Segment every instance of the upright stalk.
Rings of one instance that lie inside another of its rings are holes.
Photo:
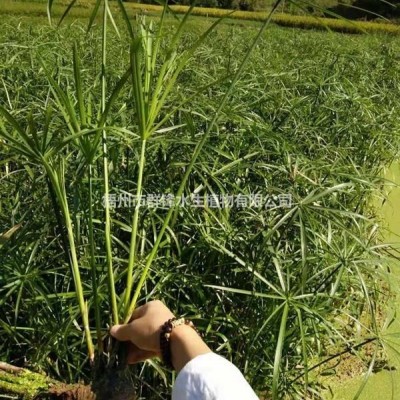
[[[279,386],[279,375],[282,357],[282,352],[286,335],[287,329],[287,324],[289,309],[289,303],[286,301],[282,314],[280,327],[279,334],[276,346],[274,361],[273,372],[272,397],[273,400],[277,400],[279,396],[278,392]]]
[[[138,166],[139,166],[137,182],[135,210],[132,219],[132,227],[126,285],[124,300],[124,311],[126,315],[129,310],[133,280],[133,270],[136,259],[136,252],[138,232],[138,226],[139,214],[141,203],[143,175],[145,163],[145,156],[148,133],[149,117],[149,98],[151,79],[151,70],[149,62],[149,55],[151,52],[151,41],[147,33],[141,39],[131,41],[130,58],[133,91],[138,121],[138,127],[141,139],[141,149]],[[143,69],[144,67],[145,80],[143,85],[142,78]],[[143,45],[145,49],[145,60],[143,64]]]
[[[98,353],[101,353],[103,350],[103,344],[101,336],[101,320],[99,298],[98,293],[97,274],[95,258],[95,247],[93,225],[93,192],[92,183],[93,169],[91,164],[89,164],[88,178],[89,194],[89,221],[88,228],[90,251],[90,265],[92,277],[92,292],[94,301],[95,321],[96,326],[97,346]]]
[[[102,131],[103,159],[104,193],[105,219],[105,235],[106,257],[106,262],[108,278],[108,282],[110,302],[112,317],[112,321],[115,325],[119,323],[118,311],[115,286],[112,255],[111,232],[111,218],[110,213],[109,190],[108,158],[107,143],[107,136],[106,131],[104,128]],[[101,87],[101,110],[103,114],[106,107],[106,77],[107,25],[108,0],[104,0],[103,19],[102,50],[102,64]]]
[[[127,272],[127,283],[124,300],[125,314],[128,313],[133,283],[133,268],[135,263],[136,257],[136,250],[138,231],[138,224],[139,214],[142,192],[143,173],[144,171],[145,159],[146,139],[144,138],[142,139],[141,152],[139,162],[138,180],[137,182],[136,199],[135,210],[132,219],[132,228],[130,244],[129,258]]]
[[[58,178],[56,173],[49,164],[45,163],[45,167],[59,202],[64,218],[67,231],[70,253],[70,257],[73,276],[75,286],[75,290],[83,323],[89,358],[92,362],[94,359],[94,349],[90,330],[87,305],[84,298],[83,288],[81,278],[77,256],[72,223],[69,210],[67,198],[64,185]]]
[[[84,329],[85,334],[87,343],[89,358],[92,362],[94,359],[94,351],[92,339],[90,330],[87,305],[84,299],[83,290],[77,257],[74,239],[72,222],[70,217],[68,205],[65,201],[65,220],[67,229],[71,255],[72,263],[72,269],[74,277],[75,287],[76,292],[81,313],[83,321]]]

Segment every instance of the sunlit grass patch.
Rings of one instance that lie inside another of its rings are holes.
[[[396,35],[400,33],[400,26],[396,24],[384,22],[352,21],[339,18],[324,18],[307,15],[294,15],[282,13],[275,13],[271,20],[279,26],[307,29],[329,30],[347,33],[383,33]],[[194,7],[192,14],[198,16],[210,18],[220,18],[227,15],[229,19],[247,21],[262,21],[267,17],[267,12],[255,11],[235,11],[213,8]],[[20,14],[29,15],[43,16],[47,15],[45,2],[27,1],[3,0],[2,7],[0,13]],[[157,5],[128,2],[125,6],[129,16],[132,17],[137,14],[157,15],[162,11],[162,7]],[[78,18],[89,17],[92,9],[94,5],[93,1],[79,0],[71,11],[71,16]],[[65,0],[54,3],[54,15],[62,15],[69,2]],[[171,9],[178,14],[183,14],[187,12],[188,6],[172,5]],[[110,3],[110,8],[116,11],[118,7],[116,4]]]

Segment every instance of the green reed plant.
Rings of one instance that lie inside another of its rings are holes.
[[[101,338],[101,319],[99,305],[93,225],[93,197],[92,186],[93,162],[97,156],[100,143],[102,148],[101,154],[103,167],[102,176],[105,214],[104,219],[105,257],[112,321],[115,325],[120,321],[115,284],[115,274],[113,263],[110,203],[108,138],[107,133],[107,115],[128,77],[127,73],[119,81],[107,104],[107,30],[109,18],[118,33],[107,0],[97,0],[89,24],[90,29],[101,6],[103,10],[102,24],[100,117],[95,126],[90,126],[87,115],[81,76],[81,67],[77,47],[73,46],[73,65],[76,99],[76,106],[69,92],[65,92],[43,64],[49,83],[57,105],[70,131],[70,136],[55,147],[46,129],[41,142],[32,119],[27,132],[3,106],[0,111],[17,136],[3,128],[3,137],[13,149],[33,163],[37,163],[44,168],[56,197],[63,217],[68,239],[70,261],[87,344],[89,359],[94,361],[94,351],[89,323],[87,299],[85,300],[72,217],[70,212],[65,181],[65,164],[69,158],[59,158],[57,154],[64,146],[74,145],[83,156],[85,173],[88,184],[89,214],[88,219],[89,248],[98,348],[102,351]],[[217,20],[187,49],[182,54],[178,53],[178,45],[193,7],[189,8],[188,12],[179,23],[166,51],[167,56],[157,71],[160,47],[164,37],[164,20],[169,5],[165,4],[158,26],[147,24],[141,19],[133,26],[127,16],[123,3],[119,1],[122,13],[130,38],[130,65],[128,69],[132,86],[131,90],[140,145],[140,154],[136,188],[136,198],[141,198],[146,155],[146,144],[153,134],[163,132],[163,123],[173,117],[175,109],[166,113],[162,110],[180,74],[197,49],[201,46],[222,19]],[[150,268],[156,256],[164,234],[175,211],[174,207],[167,213],[155,243],[147,258],[132,298],[133,272],[136,261],[140,201],[138,202],[132,215],[129,255],[126,273],[126,285],[122,303],[124,320],[128,321],[135,307]],[[227,90],[206,131],[196,146],[175,197],[178,198],[182,195],[194,165],[217,121],[224,105],[242,72],[250,54],[257,44],[270,20],[273,10],[263,24],[236,71]],[[72,1],[61,18],[61,23],[76,2]],[[48,5],[49,19],[53,1],[49,1]],[[170,131],[179,128],[173,126],[167,129]]]

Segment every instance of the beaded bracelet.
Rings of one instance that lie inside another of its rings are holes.
[[[176,327],[181,325],[185,325],[189,326],[196,331],[199,336],[201,336],[199,332],[195,326],[194,326],[193,322],[184,318],[172,318],[167,321],[162,325],[160,335],[160,346],[163,363],[170,369],[174,369],[172,362],[170,342],[170,338],[172,330]]]

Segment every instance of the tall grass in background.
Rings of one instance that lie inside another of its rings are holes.
[[[294,10],[298,10],[302,15],[295,15],[279,12],[275,12],[271,19],[273,23],[281,26],[305,29],[326,30],[356,34],[369,33],[384,33],[396,35],[400,33],[399,25],[387,20],[377,22],[371,21],[347,20],[339,16],[332,12],[326,14],[331,18],[321,17],[320,13],[323,13],[325,9],[321,7],[316,8],[317,15],[309,15],[306,8],[300,8],[292,4]],[[263,22],[269,13],[262,11],[236,11],[214,8],[195,7],[190,14],[207,18],[228,18],[233,21],[237,20]],[[39,2],[22,3],[11,0],[2,0],[5,2],[0,12],[3,14],[37,16],[46,16],[46,11],[44,5]],[[129,18],[133,18],[137,14],[152,16],[162,12],[162,6],[137,3],[125,3],[126,10]],[[70,11],[73,17],[78,18],[90,18],[92,3],[77,3]],[[52,13],[61,16],[65,13],[65,6],[69,3],[57,2],[52,9]],[[177,14],[185,14],[188,10],[189,6],[172,5],[171,10]],[[117,6],[117,2],[113,0],[110,4],[110,8],[114,13]],[[376,14],[371,14],[376,18]],[[370,14],[367,10],[366,15]]]
[[[386,274],[384,247],[377,242],[378,226],[370,202],[380,184],[380,169],[398,155],[398,117],[393,110],[399,94],[392,88],[400,72],[395,61],[395,41],[382,46],[378,37],[369,44],[348,40],[347,48],[332,43],[324,36],[287,34],[284,41],[271,46],[266,20],[259,31],[246,32],[221,25],[221,20],[190,31],[189,13],[180,20],[171,17],[166,6],[158,21],[127,19],[122,2],[120,17],[111,14],[107,0],[99,0],[90,19],[88,34],[80,24],[57,31],[47,28],[27,31],[18,26],[13,31],[22,38],[3,40],[13,51],[2,68],[2,186],[9,195],[0,201],[2,230],[14,229],[2,248],[2,337],[5,343],[0,351],[16,361],[25,353],[32,364],[71,382],[89,373],[86,360],[100,360],[113,349],[103,343],[109,325],[127,320],[138,303],[160,295],[174,309],[192,317],[205,332],[208,341],[242,368],[260,394],[296,398],[318,396],[320,389],[310,373],[318,361],[346,349],[356,352],[361,343],[387,345],[383,334],[386,323],[376,315],[384,313],[378,306]],[[113,207],[108,199],[125,193],[144,194],[270,195],[292,195],[292,207],[184,208]],[[163,398],[168,376],[158,363],[150,361],[152,368],[135,369],[139,393],[148,398]],[[26,43],[34,39],[29,49],[13,47],[13,43]],[[322,42],[327,50],[323,58],[317,50]],[[309,58],[300,62],[299,45]],[[372,366],[376,356],[368,360],[360,351],[359,356]],[[102,24],[96,27],[96,13],[102,14]]]

